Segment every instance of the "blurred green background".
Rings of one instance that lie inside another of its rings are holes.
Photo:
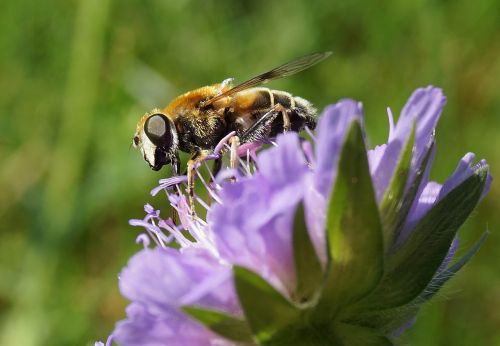
[[[124,317],[125,300],[118,294],[117,275],[130,256],[140,248],[133,242],[138,231],[127,224],[129,218],[142,218],[144,202],[162,205],[164,201],[150,197],[149,192],[168,171],[152,172],[137,153],[127,151],[138,117],[155,106],[163,106],[179,93],[232,76],[240,80],[301,55],[316,51],[333,50],[334,56],[312,69],[271,85],[312,100],[320,109],[344,96],[363,101],[371,145],[383,142],[387,135],[386,106],[391,106],[396,115],[414,88],[431,84],[443,87],[449,100],[438,128],[438,149],[432,176],[442,183],[465,152],[472,151],[489,160],[494,177],[500,175],[500,4],[499,0],[337,1],[289,1],[183,0],[171,1],[51,0],[47,1],[3,0],[0,9],[0,345],[90,345],[94,339],[104,339],[113,328],[114,322]],[[500,188],[495,180],[488,196],[462,229],[461,253],[489,227],[491,235],[475,258],[419,316],[416,326],[400,341],[406,345],[500,345],[500,215],[498,204]]]

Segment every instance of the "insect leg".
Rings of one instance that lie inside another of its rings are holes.
[[[178,154],[174,154],[176,155],[171,158],[172,176],[176,176],[180,174],[181,163]],[[174,224],[177,224],[179,217],[177,210],[173,207],[172,210],[171,217]],[[173,193],[178,196],[179,196],[179,192],[176,188]]]
[[[230,140],[231,144],[230,157],[230,167],[234,169],[235,167],[236,169],[238,164],[239,160],[239,159],[237,151],[240,144],[240,140],[238,136],[233,136]]]
[[[279,105],[275,105],[274,107],[260,118],[247,130],[240,136],[240,142],[243,143],[256,142],[263,139],[267,138],[271,130],[272,125],[278,115],[276,109]]]
[[[220,157],[215,159],[211,169],[210,174],[209,186],[212,186],[212,184],[216,184],[215,181],[217,175],[220,171],[222,167],[222,158]],[[208,197],[208,199],[211,203],[212,199],[212,196],[209,192]]]
[[[195,161],[191,159],[190,159],[187,164],[187,176],[188,180],[187,183],[187,187],[188,199],[191,212],[192,216],[194,213],[194,169]]]
[[[282,114],[283,120],[283,128],[284,132],[288,132],[291,128],[291,125],[287,110],[285,107],[278,103],[279,104],[276,104],[274,108],[279,112]]]
[[[171,158],[171,161],[172,171],[174,175],[179,175],[180,173],[181,164],[180,159],[177,153],[176,155]]]
[[[191,215],[194,216],[195,212],[194,184],[195,175],[195,171],[199,165],[210,153],[209,151],[201,151],[194,153],[190,160],[188,161],[187,166],[187,188],[188,198]]]

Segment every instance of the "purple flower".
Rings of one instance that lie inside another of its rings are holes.
[[[274,147],[263,151],[257,156],[255,166],[242,160],[243,172],[222,171],[211,185],[199,174],[213,201],[211,205],[199,198],[200,207],[208,208],[206,220],[192,215],[180,186],[185,182],[183,176],[164,180],[152,193],[166,191],[169,202],[178,212],[182,224],[176,225],[169,219],[162,219],[158,211],[147,204],[144,220],[130,220],[131,225],[144,227],[147,234],[156,244],[151,250],[145,233],[137,238],[145,248],[133,257],[120,275],[120,291],[132,302],[127,309],[127,319],[117,324],[113,337],[120,345],[229,345],[237,343],[316,342],[318,328],[322,330],[320,340],[344,340],[352,342],[388,342],[413,322],[420,304],[430,298],[475,252],[480,242],[463,258],[450,265],[457,246],[455,235],[458,228],[489,188],[490,178],[485,160],[473,165],[474,154],[465,155],[454,172],[443,185],[428,180],[435,149],[433,134],[446,100],[440,89],[429,87],[414,91],[395,125],[389,110],[389,141],[371,150],[365,149],[362,130],[363,114],[361,104],[351,100],[343,100],[326,108],[319,120],[318,129],[311,142],[303,141],[294,133],[278,136]],[[301,234],[299,207],[303,206],[306,230]],[[223,180],[237,175],[236,183]],[[180,250],[169,248],[169,243],[176,243]],[[316,333],[308,331],[312,324]],[[410,270],[412,278],[405,277]]]

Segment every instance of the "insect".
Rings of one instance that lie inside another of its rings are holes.
[[[330,56],[332,52],[322,52],[308,55],[298,58],[234,86],[231,79],[227,79],[220,83],[195,89],[177,97],[163,109],[156,109],[143,115],[138,123],[132,145],[139,148],[145,160],[155,172],[168,163],[172,166],[174,175],[180,173],[179,150],[193,154],[187,164],[188,191],[191,210],[194,210],[194,170],[198,163],[202,162],[225,136],[234,131],[236,135],[231,139],[231,164],[235,165],[238,145],[274,137],[283,132],[290,131],[299,131],[307,127],[314,129],[316,122],[316,110],[309,101],[286,92],[258,86],[269,81],[295,74],[316,64]],[[221,168],[221,159],[216,159],[213,168],[214,174]]]

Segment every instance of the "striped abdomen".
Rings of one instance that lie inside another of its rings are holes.
[[[235,130],[240,134],[244,132],[249,128],[261,117],[275,107],[278,103],[286,109],[291,125],[291,130],[297,132],[301,130],[306,126],[314,130],[316,123],[316,110],[309,101],[299,97],[294,96],[287,92],[265,88],[253,88],[237,93],[233,98],[227,116],[228,125],[230,123],[231,130]],[[274,137],[278,134],[283,132],[283,117],[279,114],[273,123],[269,136]]]

